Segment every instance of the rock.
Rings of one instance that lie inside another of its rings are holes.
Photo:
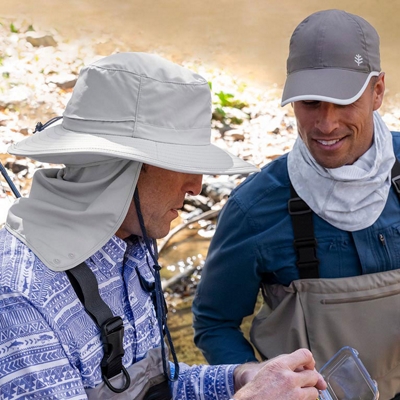
[[[226,139],[231,139],[234,141],[244,141],[245,137],[245,136],[244,132],[238,129],[232,129],[225,132],[224,137]]]
[[[46,47],[50,46],[55,47],[57,46],[57,43],[53,37],[53,36],[45,34],[44,35],[40,33],[36,32],[28,32],[26,36],[26,41],[30,43],[31,45],[35,47],[39,47],[41,46]]]
[[[209,177],[206,181],[206,185],[203,189],[202,193],[212,200],[216,203],[220,202],[229,196],[231,192],[237,185],[236,181],[234,176],[222,177],[214,178]]]
[[[32,91],[30,88],[20,85],[22,86],[16,86],[8,90],[7,94],[0,97],[0,107],[4,108],[4,109],[12,107],[28,100],[32,95]]]
[[[53,83],[58,87],[64,90],[72,89],[75,85],[77,81],[77,79],[76,75],[72,74],[64,73],[63,73],[56,75],[52,75],[48,80],[49,83]]]
[[[4,166],[15,174],[21,173],[20,172],[28,169],[28,161],[27,159],[23,159],[12,161],[9,159]]]
[[[30,134],[31,133],[29,128],[21,128],[19,132],[23,135],[26,136]]]
[[[215,230],[215,225],[209,225],[205,228],[201,228],[197,233],[199,233],[197,234],[204,238],[210,239],[214,236]]]

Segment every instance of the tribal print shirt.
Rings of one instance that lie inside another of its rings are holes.
[[[29,400],[34,399],[86,399],[85,388],[94,388],[102,382],[100,365],[103,355],[103,351],[99,330],[82,306],[69,282],[65,272],[55,272],[46,267],[24,244],[3,228],[0,232],[0,400],[19,399]],[[97,277],[100,295],[115,315],[122,317],[124,325],[124,351],[123,363],[126,368],[144,358],[148,350],[160,346],[160,337],[153,304],[149,293],[142,289],[138,274],[149,283],[154,279],[148,263],[151,259],[143,242],[138,239],[129,244],[114,236],[98,251],[85,262]],[[233,396],[233,365],[215,366],[188,366],[181,363],[179,380],[173,386],[174,399],[190,400],[229,399]]]

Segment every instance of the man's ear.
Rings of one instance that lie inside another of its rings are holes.
[[[381,72],[376,81],[375,85],[373,89],[373,109],[374,111],[378,109],[379,109],[382,104],[385,90],[385,73]]]

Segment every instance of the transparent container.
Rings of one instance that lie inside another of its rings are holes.
[[[322,368],[320,372],[324,378],[328,386],[326,390],[320,391],[319,400],[377,400],[379,396],[378,388],[376,382],[372,380],[368,372],[358,356],[358,352],[354,349],[347,346],[338,351]]]

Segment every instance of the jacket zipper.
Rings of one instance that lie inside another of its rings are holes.
[[[391,263],[391,259],[388,247],[386,241],[385,237],[381,232],[378,236],[381,243],[385,250],[386,254],[388,258],[388,262]]]

